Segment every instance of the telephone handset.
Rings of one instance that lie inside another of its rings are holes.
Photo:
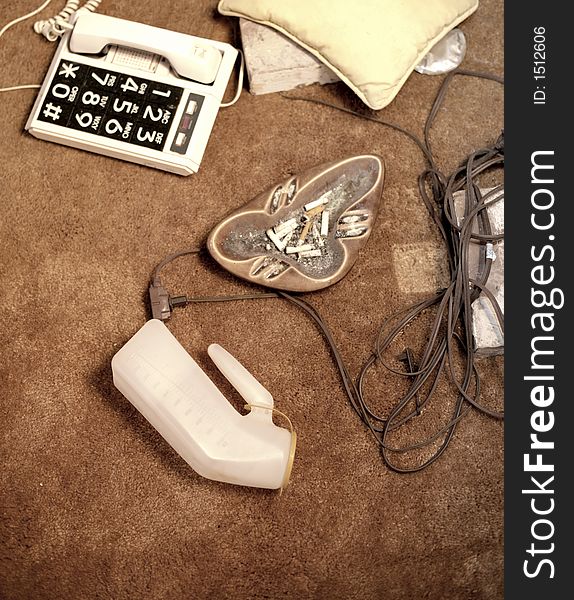
[[[99,14],[88,12],[78,18],[71,35],[69,45],[71,51],[82,54],[99,54],[108,46],[112,45],[137,49],[164,57],[180,76],[205,84],[211,84],[215,80],[222,56],[218,49],[202,40],[183,34]]]
[[[224,43],[81,10],[77,14],[71,30],[65,33],[60,43],[25,128],[34,136],[184,175],[197,172],[238,53],[236,49]]]

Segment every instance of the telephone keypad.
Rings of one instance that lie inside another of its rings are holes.
[[[77,62],[62,60],[56,70],[38,116],[39,120],[144,147],[163,150],[178,106],[182,96],[183,88],[106,69],[97,68]]]

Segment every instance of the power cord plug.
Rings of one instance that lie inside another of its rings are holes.
[[[171,315],[172,309],[169,292],[161,284],[156,284],[152,283],[149,288],[149,296],[152,318],[162,320],[160,321],[165,321],[169,319]]]
[[[175,307],[184,306],[188,304],[188,300],[187,296],[173,296],[173,298],[159,280],[151,283],[149,289],[149,295],[152,318],[167,321],[171,316],[172,312]]]
[[[154,269],[151,275],[150,281],[150,285],[148,289],[149,293],[150,306],[152,314],[152,318],[167,321],[171,316],[173,308],[179,306],[185,306],[189,301],[186,296],[176,296],[172,297],[162,283],[160,276],[160,271],[168,264],[177,258],[186,255],[199,253],[201,249],[190,249],[177,252],[166,256]]]

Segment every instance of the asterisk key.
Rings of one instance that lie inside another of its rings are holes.
[[[76,72],[79,68],[79,65],[73,65],[72,63],[68,64],[66,63],[62,63],[62,67],[58,74],[58,75],[62,75],[67,78],[69,77],[74,78],[76,77]]]

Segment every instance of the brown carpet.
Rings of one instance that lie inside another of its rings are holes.
[[[416,193],[416,179],[425,164],[415,146],[401,134],[323,107],[285,100],[277,94],[255,97],[245,92],[237,104],[220,112],[199,174],[185,178],[37,140],[22,131],[36,93],[30,90],[1,95],[1,316],[0,422],[2,467],[0,477],[0,597],[4,599],[191,598],[501,599],[503,586],[503,424],[473,412],[461,424],[447,453],[427,470],[415,475],[396,475],[385,468],[375,443],[348,404],[324,341],[305,314],[279,300],[191,306],[176,313],[168,327],[231,399],[231,394],[207,356],[207,344],[217,341],[241,360],[274,395],[277,407],[292,417],[299,441],[290,485],[284,494],[216,483],[197,476],[112,385],[110,358],[147,319],[145,292],[152,266],[169,252],[201,243],[219,219],[289,173],[353,154],[379,153],[388,166],[381,210],[373,234],[349,275],[334,287],[308,296],[330,325],[354,375],[368,354],[384,317],[434,289],[444,273],[437,236]],[[432,142],[439,163],[447,173],[475,147],[494,140],[502,127],[502,89],[494,83],[458,77],[433,131]],[[215,14],[216,1],[136,2],[105,0],[99,12],[224,41],[233,41],[236,24]],[[7,32],[0,42],[1,86],[41,81],[55,48],[31,32],[29,21]],[[466,68],[503,73],[503,5],[499,0],[483,0],[477,12],[462,25],[469,42]],[[174,294],[240,293],[246,287],[207,260],[190,258],[166,268],[165,283]],[[420,134],[428,108],[442,79],[413,74],[395,101],[379,115]],[[380,411],[388,410],[405,388],[381,370],[370,381],[369,397]],[[502,360],[481,358],[485,402],[500,408],[502,401]],[[306,88],[303,93],[356,108],[361,106],[343,84]],[[30,10],[37,2],[18,0],[0,9],[1,24]],[[419,429],[432,428],[443,409],[439,407]]]

